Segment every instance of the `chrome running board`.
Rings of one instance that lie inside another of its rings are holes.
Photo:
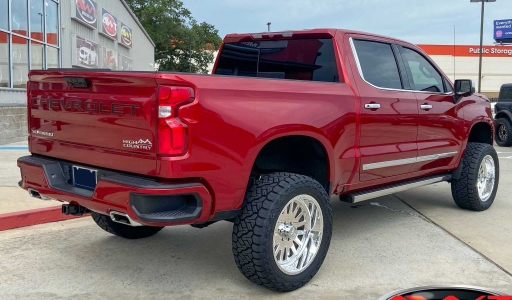
[[[355,203],[384,196],[404,191],[411,189],[428,185],[432,184],[451,180],[452,176],[450,173],[446,174],[439,175],[410,180],[388,185],[385,185],[380,187],[367,190],[358,191],[353,193],[339,196],[341,201],[351,203]]]

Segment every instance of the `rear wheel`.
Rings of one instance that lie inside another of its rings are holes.
[[[496,130],[496,139],[495,137],[496,142],[499,146],[506,147],[512,146],[512,126],[511,121],[505,118],[501,118],[496,120],[495,124]]]
[[[115,222],[108,216],[100,214],[95,212],[91,212],[91,215],[96,224],[102,229],[110,233],[123,238],[130,239],[136,239],[145,238],[153,235],[159,232],[163,227],[144,226],[140,226],[134,227]]]
[[[468,143],[466,149],[464,156],[461,163],[463,163],[462,172],[460,178],[452,181],[451,186],[452,194],[455,202],[460,208],[477,211],[482,211],[488,209],[492,204],[495,198],[499,182],[499,163],[496,151],[491,145],[480,143]]]
[[[242,213],[235,221],[233,231],[233,252],[238,268],[250,281],[276,291],[285,292],[296,290],[310,281],[317,272],[324,261],[330,242],[332,230],[332,218],[329,198],[324,188],[315,180],[306,176],[287,173],[274,173],[264,176],[250,188],[246,195]]]

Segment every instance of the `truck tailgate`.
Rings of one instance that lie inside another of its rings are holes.
[[[156,167],[157,106],[155,72],[128,72],[76,71],[58,71],[31,71],[27,89],[28,105],[29,146],[32,153],[64,159],[89,165],[154,176]]]

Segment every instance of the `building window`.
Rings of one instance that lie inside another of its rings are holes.
[[[0,30],[7,30],[8,28],[8,14],[7,16],[8,9],[7,11],[8,4],[8,0],[0,0]]]
[[[60,51],[59,38],[59,0],[0,0],[0,88],[25,88],[28,77],[29,70],[36,70],[59,67],[59,55]]]
[[[10,60],[7,41],[8,41],[8,34],[0,31],[0,87],[9,87],[9,82],[10,82],[9,78],[10,74],[9,61]]]

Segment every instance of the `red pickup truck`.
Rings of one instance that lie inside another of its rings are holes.
[[[232,247],[237,267],[252,282],[277,291],[292,291],[306,284],[318,271],[328,251],[332,230],[330,195],[339,195],[342,201],[353,203],[437,182],[450,182],[454,201],[460,208],[478,211],[486,210],[494,202],[499,180],[498,158],[493,146],[493,122],[489,99],[475,92],[471,80],[458,80],[453,84],[425,53],[415,45],[399,40],[367,33],[332,29],[317,29],[301,31],[227,35],[221,48],[212,75],[159,72],[114,72],[102,70],[60,69],[30,72],[27,88],[30,156],[18,158],[22,179],[19,184],[35,198],[62,200],[64,214],[79,215],[90,212],[94,221],[107,232],[129,239],[149,237],[166,226],[189,224],[200,228],[221,220],[234,222]]]

